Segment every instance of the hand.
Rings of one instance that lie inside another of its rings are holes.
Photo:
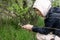
[[[23,25],[22,28],[30,30],[32,30],[33,25],[27,24],[28,25]]]

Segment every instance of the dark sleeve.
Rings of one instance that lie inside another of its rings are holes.
[[[32,30],[33,32],[37,32],[41,34],[45,34],[45,35],[51,32],[51,30],[47,28],[45,28],[33,27]]]

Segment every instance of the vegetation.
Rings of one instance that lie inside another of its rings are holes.
[[[18,26],[18,22],[20,25],[28,24],[29,23],[29,24],[37,25],[37,26],[43,26],[44,25],[44,20],[43,20],[44,19],[38,16],[38,15],[37,16],[33,9],[32,9],[32,6],[35,0],[0,0],[0,40],[36,40],[36,38],[35,38],[35,33],[22,29],[20,26]],[[57,4],[60,2],[54,1],[53,6],[58,6]],[[56,4],[56,2],[58,3]],[[60,5],[60,4],[59,4]]]

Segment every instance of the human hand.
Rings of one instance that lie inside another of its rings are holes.
[[[33,25],[27,24],[25,25],[24,25],[21,27],[28,30],[32,30]]]

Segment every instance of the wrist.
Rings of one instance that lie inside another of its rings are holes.
[[[28,29],[33,30],[31,29],[35,26],[31,25],[32,26]]]

